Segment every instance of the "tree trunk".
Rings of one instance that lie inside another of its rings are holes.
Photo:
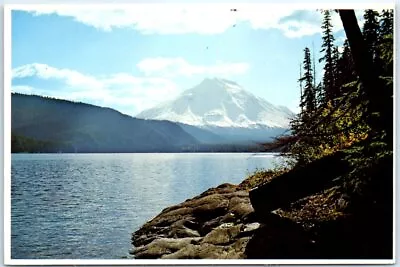
[[[339,10],[339,12],[343,25],[348,40],[355,65],[356,72],[358,73],[360,80],[363,86],[366,98],[369,101],[368,106],[368,110],[369,114],[367,123],[369,124],[373,131],[378,132],[382,130],[386,130],[386,140],[388,144],[392,143],[393,123],[393,98],[392,100],[393,89],[387,88],[379,78],[371,57],[367,50],[367,48],[361,31],[358,25],[354,10]]]

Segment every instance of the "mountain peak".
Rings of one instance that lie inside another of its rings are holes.
[[[206,78],[199,84],[191,89],[184,91],[192,93],[194,91],[196,92],[213,95],[213,96],[224,93],[238,93],[245,90],[242,87],[235,82],[230,80],[225,79],[216,77],[212,78]]]
[[[185,91],[174,100],[164,104],[142,112],[136,116],[139,118],[169,120],[197,126],[237,127],[252,128],[256,128],[261,125],[269,127],[288,128],[290,117],[294,114],[290,114],[286,108],[275,106],[267,101],[255,96],[247,91],[235,82],[225,79],[215,77],[205,79],[199,84],[192,88]]]
[[[207,83],[211,83],[226,84],[239,85],[235,82],[224,78],[216,77],[212,77],[214,78],[206,78],[201,82]]]

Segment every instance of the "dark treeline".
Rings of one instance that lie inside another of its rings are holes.
[[[246,144],[234,143],[232,144],[202,144],[190,146],[182,147],[181,152],[208,152],[212,153],[217,152],[222,152],[243,153],[250,152],[250,153],[267,152],[276,153],[281,152],[280,148],[267,144],[256,144],[258,143],[250,144]]]
[[[336,45],[332,30],[331,17],[334,11],[324,10],[323,14],[322,31],[323,29],[321,53],[322,57],[318,60],[323,66],[323,76],[321,81],[316,81],[312,53],[307,46],[304,50],[303,72],[299,80],[301,89],[300,114],[292,122],[293,136],[289,150],[294,158],[301,164],[305,163],[350,146],[354,143],[364,139],[380,136],[387,142],[391,139],[392,134],[390,126],[382,124],[393,124],[390,116],[393,112],[392,94],[393,90],[393,10],[384,10],[380,13],[373,10],[366,10],[364,15],[365,23],[362,29],[363,44],[366,48],[366,53],[359,60],[364,67],[371,60],[371,67],[369,76],[376,76],[378,82],[374,82],[374,88],[372,88],[374,99],[372,99],[368,88],[372,86],[371,81],[362,82],[361,71],[357,68],[349,41],[345,40],[341,49]],[[392,144],[388,143],[390,150]]]
[[[18,135],[12,133],[11,140],[11,149],[12,153],[52,153],[62,151],[72,151],[73,148],[68,148],[68,145],[55,142],[38,140],[31,138]]]
[[[369,209],[374,210],[380,214],[382,220],[390,226],[393,196],[393,67],[393,10],[364,10],[365,24],[359,28],[354,10],[323,10],[321,57],[318,62],[323,65],[323,75],[321,81],[315,80],[315,61],[309,48],[305,47],[301,76],[299,80],[301,92],[300,113],[291,123],[292,134],[277,139],[277,144],[283,144],[294,168],[306,168],[310,163],[330,155],[341,153],[342,160],[351,165],[351,171],[341,174],[337,181],[342,181],[339,191],[351,200],[354,210]],[[340,16],[347,38],[340,49],[336,46],[331,23],[331,15]],[[328,172],[336,166],[328,166],[325,171]]]
[[[280,150],[276,148],[267,149],[265,145],[253,144],[254,145],[246,144],[204,144],[188,145],[177,148],[171,149],[154,148],[154,149],[132,151],[120,150],[115,150],[113,149],[108,151],[103,149],[99,150],[91,149],[77,151],[73,144],[69,143],[39,140],[12,133],[11,140],[11,152],[14,153],[87,153],[129,153],[133,152],[148,153],[160,152],[165,153],[175,153],[180,152],[184,153],[221,152],[231,152],[235,153],[250,152],[256,153],[257,152],[280,152]]]
[[[223,140],[218,144],[201,142],[179,125],[175,123],[167,121],[147,120],[137,119],[108,108],[103,108],[88,104],[40,96],[19,94],[13,93],[12,98],[12,132],[11,149],[12,153],[127,153],[174,152],[265,152],[265,147],[252,142],[246,143],[229,143]],[[190,132],[205,134],[199,128]],[[213,138],[213,134],[207,133]]]
[[[250,199],[257,214],[265,220],[270,219],[272,211],[303,226],[300,231],[302,239],[305,233],[310,234],[306,242],[284,252],[297,258],[350,259],[393,259],[393,104],[393,10],[364,10],[365,24],[359,27],[354,10],[323,11],[321,57],[319,61],[324,70],[321,81],[316,81],[313,53],[309,48],[305,48],[301,75],[299,80],[301,92],[300,113],[292,122],[292,134],[276,139],[276,145],[285,145],[285,154],[289,159],[287,168],[250,192]],[[347,38],[341,48],[336,46],[332,29],[331,16],[340,16]],[[292,238],[284,248],[290,247],[298,239]],[[310,237],[316,246],[308,247]],[[285,231],[283,239],[288,235]]]
[[[38,96],[18,94],[12,94],[11,103],[11,129],[13,134],[12,147],[12,152],[71,152],[75,153],[90,152],[168,152],[175,151],[183,146],[197,144],[198,141],[175,124],[167,121],[160,121],[142,120],[131,117],[109,108],[103,108],[92,105]]]

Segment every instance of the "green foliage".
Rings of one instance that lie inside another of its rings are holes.
[[[50,153],[57,152],[70,149],[68,145],[63,143],[47,141],[38,140],[31,138],[25,137],[20,135],[12,134],[11,139],[11,152],[14,153]]]
[[[390,205],[392,201],[393,171],[393,148],[383,141],[383,136],[376,136],[358,144],[345,151],[348,154],[347,159],[350,163],[352,167],[352,171],[343,177],[345,193],[352,199],[352,204],[349,208],[354,212],[362,210],[365,206],[366,202],[380,210],[387,210],[391,213]],[[366,212],[372,212],[370,209]]]
[[[262,185],[263,184],[279,176],[288,170],[282,167],[278,167],[278,168],[270,170],[257,170],[251,174],[248,175],[246,179],[242,181],[239,185],[240,190],[250,190]]]
[[[365,249],[364,243],[376,243],[388,250],[392,245],[391,231],[393,212],[393,127],[392,117],[393,111],[393,32],[382,29],[384,25],[392,25],[391,21],[380,21],[380,27],[371,33],[386,32],[380,35],[368,33],[369,37],[363,37],[357,24],[354,11],[340,10],[340,14],[350,42],[345,41],[342,52],[334,50],[333,55],[334,71],[334,91],[338,94],[332,95],[327,91],[326,80],[322,81],[322,93],[333,98],[325,97],[325,101],[320,103],[314,112],[303,111],[291,122],[293,135],[285,138],[289,141],[288,156],[296,161],[295,169],[306,170],[302,175],[293,176],[304,183],[304,177],[316,172],[318,179],[308,182],[305,186],[318,184],[320,178],[326,177],[342,164],[346,166],[341,172],[333,175],[326,186],[336,185],[328,191],[315,194],[293,204],[287,212],[283,209],[277,214],[299,222],[309,217],[314,222],[326,219],[331,223],[344,214],[348,214],[350,220],[355,220],[357,228],[363,226],[360,237],[372,228],[385,229],[376,240],[369,238],[359,244]],[[330,154],[340,157],[337,162],[331,162],[317,171],[314,164],[330,158]],[[376,12],[366,11],[372,22]],[[373,24],[364,26],[366,32],[373,30]],[[374,60],[368,57],[368,51],[375,54]],[[366,38],[369,43],[368,48],[365,42]],[[391,17],[388,11],[385,17]]]
[[[380,75],[385,76],[391,76],[393,72],[393,34],[389,34],[381,36],[380,41],[378,47],[380,51],[380,63],[381,61]]]
[[[379,14],[378,12],[374,10],[368,9],[369,10],[365,10],[364,14],[365,24],[364,22],[363,33],[364,39],[366,43],[368,51],[372,58],[375,63],[376,59],[380,56],[378,56],[378,45],[379,23],[378,18]]]
[[[379,31],[379,35],[382,36],[389,35],[393,35],[393,9],[389,9],[391,10],[383,10],[381,14],[381,18],[379,22],[380,26]]]
[[[303,111],[304,109],[308,112],[312,112],[315,110],[316,106],[316,94],[314,86],[313,67],[312,69],[310,51],[307,47],[303,50],[305,54],[303,63],[304,73],[303,77],[300,78],[300,82],[305,82],[304,91],[301,97],[301,101],[300,106]]]
[[[380,113],[369,110],[369,104],[372,99],[367,99],[364,88],[358,77],[348,40],[344,42],[341,54],[337,47],[333,47],[333,39],[330,22],[331,18],[329,11],[325,11],[322,25],[323,33],[322,51],[325,55],[319,60],[324,62],[324,75],[321,88],[314,88],[314,99],[321,98],[321,94],[325,96],[324,101],[319,101],[315,108],[311,110],[307,104],[307,84],[299,106],[306,107],[291,123],[292,132],[294,137],[289,145],[288,155],[300,165],[306,164],[314,160],[333,153],[339,150],[345,150],[364,140],[372,140],[375,132],[379,133],[382,138],[388,135],[384,130],[372,129],[369,122],[372,115],[382,119]],[[365,10],[366,24],[363,29],[367,46],[380,60],[375,60],[374,64],[385,76],[380,79],[382,86],[379,90],[388,91],[393,87],[392,80],[393,50],[392,23],[390,19],[391,11],[386,11],[381,20],[377,19],[377,12],[372,10]],[[305,73],[302,78],[306,83],[310,81],[308,74],[309,68],[309,52],[307,47],[305,53],[304,67]],[[356,153],[350,153],[356,162],[360,162],[362,157]],[[381,144],[375,140],[367,146]],[[382,152],[391,150],[388,145]],[[377,33],[386,33],[379,37]]]
[[[357,80],[357,76],[355,70],[354,61],[352,57],[350,49],[348,40],[346,39],[344,42],[343,47],[343,51],[339,56],[336,66],[336,73],[337,77],[336,78],[336,83],[338,87],[339,85],[339,89],[338,96],[343,95],[350,92],[351,87],[345,85],[348,85],[352,83]]]
[[[156,152],[179,151],[185,146],[198,144],[197,140],[186,132],[178,125],[168,121],[161,121],[141,120],[120,113],[114,110],[81,103],[30,95],[12,94],[11,129],[15,135],[27,137],[31,139],[64,144],[68,144],[60,148],[61,152],[92,152]]]
[[[324,68],[324,72],[322,84],[324,89],[325,101],[326,102],[333,99],[334,91],[334,60],[333,56],[334,44],[334,38],[332,28],[331,19],[331,15],[329,10],[325,10],[323,14],[324,14],[323,20],[322,27],[321,27],[323,31],[321,52],[324,53],[323,57],[319,59],[319,62],[325,62]]]
[[[325,155],[331,154],[338,150],[351,146],[354,143],[367,137],[368,127],[366,124],[363,116],[365,108],[365,103],[359,101],[361,92],[361,88],[357,82],[351,82],[342,86],[350,92],[340,97],[336,98],[336,105],[334,106],[331,101],[320,107],[312,114],[305,112],[300,113],[298,117],[291,122],[293,132],[297,137],[296,142],[291,144],[290,151],[290,156],[296,159],[299,164],[306,164]]]

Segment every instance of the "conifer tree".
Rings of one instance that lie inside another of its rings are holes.
[[[379,58],[378,51],[378,44],[379,26],[379,22],[378,20],[379,14],[376,10],[369,9],[364,11],[364,17],[365,21],[362,32],[367,48],[368,52],[372,58],[374,64],[377,60]]]
[[[389,10],[383,10],[381,14],[381,18],[379,22],[380,27],[379,30],[379,36],[378,40],[379,44],[378,45],[380,60],[379,65],[380,69],[379,70],[379,74],[386,77],[393,76],[393,9]]]
[[[380,17],[381,17],[379,24],[380,24],[379,35],[381,36],[393,34],[393,9],[388,9],[390,10],[383,10]]]
[[[333,85],[334,91],[333,89],[332,95],[333,99],[334,99],[339,96],[339,92],[341,84],[340,83],[340,70],[339,63],[340,55],[339,50],[337,46],[334,46],[333,50],[332,51],[333,72]]]
[[[384,142],[390,147],[392,142],[393,125],[392,121],[393,111],[393,88],[390,86],[385,86],[386,82],[380,79],[373,63],[373,59],[368,49],[368,45],[358,25],[354,10],[339,10],[339,12],[350,46],[356,69],[362,86],[363,98],[368,101],[366,111],[366,121],[370,128],[370,136],[379,136],[383,133]],[[364,26],[365,32],[366,30],[368,35],[368,27]]]
[[[369,143],[372,139],[377,144],[382,141],[390,148],[392,128],[392,79],[393,73],[386,69],[387,76],[379,72],[379,59],[386,58],[381,62],[391,62],[393,55],[393,41],[389,41],[393,36],[393,25],[390,19],[390,11],[386,11],[379,22],[380,27],[375,32],[375,39],[370,40],[374,45],[376,60],[372,61],[372,56],[369,52],[366,39],[358,25],[354,10],[338,10],[348,39],[344,43],[341,52],[333,43],[334,39],[332,34],[329,11],[324,11],[323,30],[323,42],[322,47],[323,57],[319,60],[324,62],[324,73],[320,83],[316,82],[309,48],[304,48],[303,74],[300,74],[299,82],[303,85],[300,104],[304,110],[291,122],[293,138],[290,147],[291,156],[301,164],[309,162],[339,150],[346,149],[356,143],[367,138]],[[364,28],[368,35],[368,24]]]
[[[346,85],[357,80],[357,76],[355,72],[354,66],[354,62],[352,57],[349,45],[347,38],[344,42],[343,46],[343,50],[341,54],[337,64],[338,72],[338,78],[339,94],[342,95],[348,92]]]
[[[323,19],[322,28],[323,32],[322,41],[322,48],[320,52],[324,53],[323,57],[319,59],[319,63],[320,62],[324,61],[325,63],[324,67],[323,84],[325,99],[326,102],[333,99],[334,93],[334,65],[333,58],[334,38],[332,30],[331,15],[329,10],[325,10]]]
[[[303,88],[302,83],[303,85],[302,74],[302,67],[300,62],[299,69],[299,81],[298,79],[300,90],[300,104],[299,106],[301,110],[301,114],[303,112],[304,108],[304,104],[302,100],[303,100]]]
[[[306,112],[310,113],[314,111],[316,107],[316,104],[315,89],[313,85],[314,83],[313,70],[311,60],[311,56],[310,51],[308,47],[307,46],[304,50],[304,58],[303,65],[304,73],[301,79],[301,81],[305,82],[301,101],[301,105],[304,107]]]

